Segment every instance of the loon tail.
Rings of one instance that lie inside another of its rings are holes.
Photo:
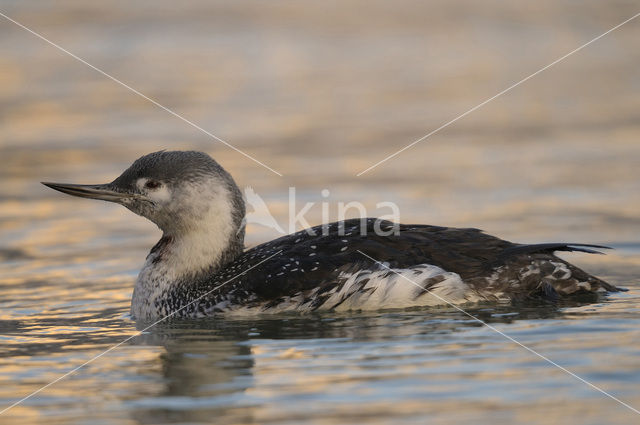
[[[613,248],[607,246],[591,244],[561,243],[544,243],[540,244],[519,244],[504,250],[500,256],[500,260],[504,261],[516,256],[531,254],[546,254],[553,255],[555,251],[574,252],[582,252],[592,254],[605,254],[599,250]],[[575,277],[592,283],[596,283],[602,288],[609,292],[625,292],[629,289],[615,286],[586,272],[571,264],[563,261],[571,270]]]
[[[582,252],[594,254],[605,254],[597,249],[613,249],[610,247],[601,245],[587,244],[563,243],[543,243],[541,244],[519,244],[513,247],[505,249],[505,250],[502,254],[505,258],[516,255],[539,253],[547,253],[551,254],[556,251],[577,252]]]

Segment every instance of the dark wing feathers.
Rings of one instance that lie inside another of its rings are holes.
[[[523,255],[537,253],[548,253],[550,254],[556,251],[581,252],[596,254],[602,254],[604,253],[588,248],[607,249],[613,249],[607,246],[588,244],[562,243],[543,243],[541,244],[530,244],[518,245],[505,249],[501,256],[505,259],[512,256]]]
[[[593,249],[608,249],[608,247],[597,245],[558,243],[532,244],[516,244],[488,235],[477,229],[469,228],[452,228],[423,225],[400,225],[400,234],[384,236],[376,234],[374,226],[375,219],[368,219],[366,223],[366,234],[353,229],[361,223],[360,218],[339,223],[330,223],[328,235],[323,235],[321,226],[315,226],[315,237],[302,232],[285,236],[245,252],[244,257],[258,258],[277,251],[281,253],[248,273],[243,279],[242,288],[262,299],[268,299],[313,290],[320,292],[335,286],[341,273],[354,273],[364,269],[380,269],[379,265],[362,255],[361,252],[394,268],[406,268],[425,263],[437,266],[446,271],[456,273],[466,280],[476,280],[490,276],[497,267],[506,264],[513,266],[530,264],[532,257],[564,262],[553,255],[553,251],[576,251],[590,253],[601,253]],[[586,278],[591,276],[571,265],[573,273],[581,273]],[[608,290],[616,289],[609,285],[605,285]],[[389,221],[381,227],[392,226]],[[546,290],[552,295],[551,289]]]

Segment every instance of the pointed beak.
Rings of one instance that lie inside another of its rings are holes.
[[[74,196],[85,198],[101,200],[119,203],[122,203],[122,200],[137,197],[135,194],[122,193],[114,190],[110,184],[87,185],[44,182],[40,182],[44,185],[60,192]]]

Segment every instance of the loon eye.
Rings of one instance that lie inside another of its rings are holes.
[[[157,181],[151,180],[150,180],[145,183],[145,188],[150,189],[155,189],[161,186],[161,183]]]

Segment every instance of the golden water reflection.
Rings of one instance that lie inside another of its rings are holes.
[[[338,201],[361,201],[373,216],[379,201],[394,201],[400,208],[402,221],[478,227],[513,241],[532,242],[553,240],[612,244],[618,250],[607,256],[570,255],[570,260],[631,291],[596,303],[549,306],[479,307],[474,313],[632,405],[640,407],[638,279],[640,272],[640,100],[638,23],[630,23],[360,178],[359,172],[637,12],[631,1],[533,2],[468,1],[232,2],[194,1],[184,5],[166,1],[87,3],[68,0],[49,3],[0,1],[1,10],[284,174],[280,178],[6,21],[0,22],[0,397],[2,408],[137,332],[127,315],[133,280],[147,252],[160,236],[155,226],[117,206],[67,198],[40,185],[39,181],[109,182],[140,155],[163,148],[206,150],[231,172],[241,187],[250,186],[266,200],[280,224],[287,223],[289,186],[297,189],[299,205],[316,202],[307,217],[311,225],[322,221],[320,202],[327,200],[334,220]],[[172,323],[150,330],[1,416],[0,423],[360,423],[534,423],[635,424],[635,414],[458,314],[447,309],[405,312]],[[278,236],[271,230],[254,225],[248,228],[248,246]]]

